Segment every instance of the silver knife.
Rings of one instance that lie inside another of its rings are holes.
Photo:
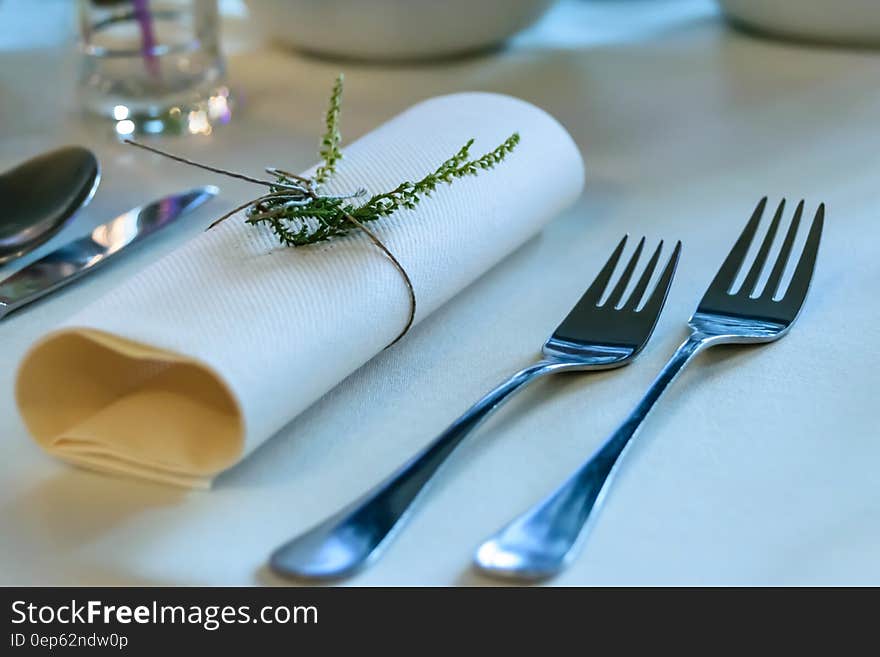
[[[203,186],[178,194],[167,196],[146,205],[134,208],[112,220],[97,227],[88,235],[73,241],[25,267],[0,282],[0,319],[11,312],[38,299],[94,270],[105,263],[124,249],[138,243],[173,222],[180,216],[198,207],[218,193],[218,188],[213,186]]]

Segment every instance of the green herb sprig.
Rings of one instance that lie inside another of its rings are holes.
[[[326,131],[322,139],[319,153],[324,163],[316,171],[314,180],[317,185],[323,185],[336,171],[336,164],[343,157],[340,149],[341,135],[339,128],[339,119],[341,111],[341,104],[344,76],[340,73],[335,81],[325,119]]]
[[[442,185],[492,169],[512,153],[520,141],[520,134],[514,133],[492,151],[472,159],[470,151],[475,141],[471,139],[436,169],[417,181],[404,181],[392,190],[372,195],[361,204],[356,201],[367,194],[362,188],[346,195],[329,195],[320,193],[320,188],[333,177],[342,158],[340,120],[344,78],[340,73],[334,84],[325,118],[325,131],[320,142],[319,153],[322,161],[310,179],[273,167],[265,169],[274,179],[267,180],[203,164],[127,139],[127,143],[183,163],[267,187],[269,191],[235,208],[212,223],[210,229],[240,211],[246,210],[246,223],[254,226],[267,225],[283,246],[297,247],[314,244],[344,236],[355,230],[362,232],[385,254],[400,273],[406,284],[410,300],[410,313],[405,328],[391,344],[400,339],[409,329],[415,319],[416,299],[412,282],[404,267],[379,238],[365,225],[391,215],[402,209],[414,209]]]
[[[289,199],[279,198],[269,198],[250,210],[246,221],[252,225],[267,224],[282,243],[288,246],[300,246],[316,243],[345,235],[359,228],[352,218],[362,225],[391,215],[401,209],[414,209],[425,198],[429,197],[442,184],[451,184],[454,180],[476,175],[480,172],[492,169],[509,155],[520,141],[519,133],[514,133],[494,150],[474,159],[469,159],[474,139],[469,140],[460,150],[431,173],[416,182],[406,181],[391,191],[374,195],[362,204],[357,205],[342,197],[318,196],[305,205],[290,204]],[[279,175],[280,182],[289,183],[290,179]]]

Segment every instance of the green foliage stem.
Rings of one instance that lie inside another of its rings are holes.
[[[303,246],[346,235],[368,223],[390,215],[401,209],[413,209],[441,185],[494,168],[512,152],[520,141],[519,133],[514,133],[492,151],[471,160],[470,152],[474,139],[470,140],[435,170],[418,181],[405,181],[392,190],[374,195],[362,204],[353,203],[351,196],[343,197],[318,194],[317,189],[335,174],[338,161],[342,158],[339,124],[344,75],[340,74],[335,81],[325,119],[325,131],[319,151],[322,161],[312,180],[306,180],[277,169],[268,169],[279,185],[270,187],[271,193],[253,202],[247,211],[247,223],[252,225],[267,224],[284,246]],[[290,189],[290,182],[301,186],[301,193]]]
[[[259,204],[250,210],[247,222],[253,225],[264,223],[268,225],[281,243],[287,246],[300,246],[316,243],[345,235],[358,228],[351,218],[362,224],[372,222],[388,216],[401,209],[413,209],[441,185],[491,169],[501,162],[513,151],[520,140],[519,133],[514,133],[494,150],[474,159],[469,159],[474,139],[469,140],[460,150],[431,173],[416,182],[406,181],[390,191],[374,195],[361,205],[352,204],[349,199],[315,195],[308,204],[300,205],[286,205],[284,199],[270,199]]]
[[[317,169],[314,179],[317,186],[326,182],[336,171],[336,164],[343,157],[340,149],[341,137],[339,126],[339,119],[341,111],[341,102],[344,78],[341,72],[336,79],[331,95],[328,109],[325,116],[325,132],[322,138],[319,152],[324,163]]]

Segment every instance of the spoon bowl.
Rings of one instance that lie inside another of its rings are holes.
[[[100,165],[95,155],[90,150],[77,146],[68,146],[39,155],[5,172],[0,175],[0,200],[3,210],[0,216],[0,265],[26,254],[52,237],[84,206],[91,200],[100,182]]]

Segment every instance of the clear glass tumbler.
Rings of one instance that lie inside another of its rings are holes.
[[[79,15],[82,61],[79,91],[82,102],[89,111],[114,119],[117,134],[170,133],[210,134],[215,124],[229,121],[231,111],[228,89],[225,84],[225,66],[220,46],[217,0],[79,0]]]

